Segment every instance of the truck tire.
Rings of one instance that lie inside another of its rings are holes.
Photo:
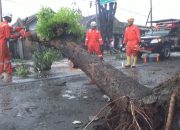
[[[171,47],[169,45],[165,45],[163,48],[161,53],[161,57],[166,59],[170,57],[171,51]]]

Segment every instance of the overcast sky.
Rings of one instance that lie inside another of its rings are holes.
[[[89,2],[95,0],[2,0],[2,13],[11,12],[13,15],[14,22],[16,18],[17,20],[17,17],[24,18],[27,16],[29,16],[38,12],[42,6],[50,7],[55,11],[56,11],[62,7],[68,7],[72,8],[73,7],[77,8],[79,7],[81,9],[84,16],[95,14],[96,10],[94,1],[93,5],[90,9]],[[116,16],[119,20],[124,22],[127,21],[127,18],[132,17],[136,18],[135,19],[135,23],[141,25],[145,25],[150,9],[150,0],[117,0],[118,6],[117,4]],[[175,18],[180,19],[180,0],[152,0],[153,10],[153,20],[169,18]],[[78,4],[73,4],[75,2]]]

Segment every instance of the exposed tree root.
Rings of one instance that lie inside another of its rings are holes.
[[[99,114],[100,114],[109,106],[115,102],[124,98],[126,98],[126,96],[123,96],[109,103],[102,108],[100,110],[94,117],[83,129],[84,130],[86,130],[89,125],[96,119],[94,118],[99,116]]]
[[[166,123],[165,130],[171,130],[172,129],[172,125],[174,113],[175,105],[176,98],[176,94],[174,94],[178,91],[175,91],[178,89],[175,89],[175,90],[172,94],[170,100],[169,106],[167,119]]]
[[[112,113],[114,112],[109,113],[109,112],[107,113],[111,115],[112,116],[106,115],[105,115],[108,127],[109,130],[144,130],[142,129],[139,123],[140,119],[142,120],[143,119],[147,124],[150,130],[153,130],[152,125],[151,127],[152,124],[149,117],[147,115],[143,110],[136,105],[134,104],[133,100],[126,96],[124,96],[112,101],[108,104],[102,108],[100,110],[95,116],[96,117],[98,117],[107,107],[111,105],[111,109],[109,111],[113,110],[111,111],[117,110],[118,110],[114,116]],[[121,109],[119,111],[118,109],[114,103],[118,101],[121,102],[122,100],[123,104],[125,102],[129,102],[127,103],[128,105],[127,110],[123,109],[125,110]],[[93,119],[82,129],[85,130],[86,130],[89,125],[95,120]],[[122,116],[120,115],[125,115],[123,116],[127,118],[122,120]]]
[[[178,87],[174,87],[172,95],[170,96],[169,107],[170,108],[166,109],[167,103],[168,105],[168,100],[164,102],[160,102],[160,104],[156,103],[152,104],[147,104],[139,106],[138,103],[134,102],[133,100],[129,100],[128,107],[126,107],[125,103],[121,103],[123,108],[124,106],[125,108],[126,109],[113,107],[111,112],[107,119],[108,129],[109,130],[164,130],[175,130],[179,129],[179,128],[178,124],[173,124],[178,120],[179,115],[180,101],[179,102],[180,96],[180,86],[176,86]],[[167,120],[165,117],[167,111]],[[174,119],[175,116],[177,120]],[[173,114],[176,112],[176,115]]]

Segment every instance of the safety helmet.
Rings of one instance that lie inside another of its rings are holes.
[[[95,21],[92,21],[90,25],[92,27],[96,27],[97,25]]]
[[[6,17],[12,18],[12,14],[10,13],[5,13],[4,15],[3,13],[3,18]]]
[[[9,24],[12,20],[12,14],[10,13],[5,13],[7,14],[3,14],[3,17]]]
[[[129,22],[134,22],[134,17],[133,19],[132,17],[127,20]]]

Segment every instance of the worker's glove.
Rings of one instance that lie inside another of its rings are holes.
[[[123,42],[120,46],[120,50],[123,52],[125,52],[126,48],[126,44],[124,43]]]

